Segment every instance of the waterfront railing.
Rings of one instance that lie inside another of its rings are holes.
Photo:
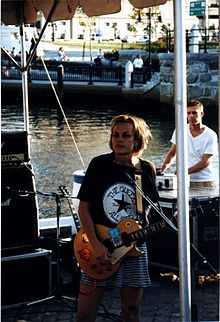
[[[191,52],[191,47],[194,43],[198,45],[198,52],[201,53],[208,53],[213,51],[213,50],[217,51],[219,47],[220,32],[219,32],[218,28],[213,27],[208,29],[209,28],[198,28],[194,27],[191,29],[186,29],[186,50],[187,52]],[[166,52],[174,52],[174,30],[168,29],[170,28],[165,28],[164,33],[165,31],[165,42]],[[152,51],[153,49],[153,44],[152,46]]]
[[[111,83],[117,83],[120,87],[125,81],[125,67],[119,64],[115,65],[114,64],[110,64],[106,66],[97,66],[94,64],[83,64],[77,63],[67,62],[62,64],[64,73],[63,74],[63,82],[84,82],[91,85],[98,82]],[[28,78],[29,82],[36,81],[44,81],[44,82],[48,80],[48,76],[42,64],[34,64],[28,71]],[[149,73],[149,66],[144,66],[143,68],[134,70],[131,76],[131,88],[136,84],[144,84],[150,79],[151,71]],[[8,64],[2,64],[1,69],[1,76],[2,80],[17,80],[21,79],[21,72],[16,66],[12,66]],[[61,64],[57,62],[51,62],[48,66],[48,71],[53,82],[57,81],[58,77],[58,68]]]

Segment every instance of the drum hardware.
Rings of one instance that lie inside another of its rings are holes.
[[[191,200],[190,204],[191,208],[191,212],[192,212],[197,215],[198,213],[198,209],[199,211],[203,216],[204,214],[204,212],[200,202],[198,198],[193,197]]]
[[[199,214],[204,217],[205,213],[201,204],[201,202],[199,198],[194,198],[196,197],[192,198],[190,203],[191,205],[190,213],[192,218],[193,239],[193,241],[191,244],[191,246],[194,256],[198,259],[194,259],[195,268],[197,268],[198,264],[197,262],[198,260],[203,264],[204,264],[215,274],[217,274],[218,273],[216,269],[213,266],[207,259],[198,249],[195,245],[196,244],[197,246],[198,242],[198,233],[196,227],[195,228],[196,223],[196,219],[199,215]],[[209,198],[204,199],[203,197],[203,201],[210,201]]]
[[[210,271],[212,271],[216,276],[218,272],[216,270],[213,266],[207,259],[199,250],[195,245],[198,245],[198,238],[197,221],[196,221],[199,215],[204,216],[205,214],[200,202],[199,198],[193,198],[191,199],[190,206],[191,206],[190,211],[192,223],[192,237],[193,241],[191,243],[192,257],[191,255],[192,267],[191,273],[192,277],[191,280],[192,290],[192,294],[196,294],[195,290],[198,284],[197,274],[198,272],[199,262],[208,267]],[[192,321],[198,321],[198,300],[194,297],[192,300],[192,308],[191,313]],[[207,202],[208,198],[206,198]]]
[[[160,206],[161,205],[156,206],[148,196],[144,194],[144,193],[142,190],[137,184],[131,177],[127,172],[126,174],[129,178],[135,185],[136,187],[139,191],[142,196],[152,207],[165,221],[176,233],[178,233],[178,229],[166,216],[163,212]],[[198,249],[192,241],[190,244],[190,245],[195,254],[197,254],[198,258],[203,262],[201,263],[208,265],[209,268],[216,274],[217,274],[217,272],[210,262],[208,261],[206,257],[202,255],[200,251]],[[192,206],[196,204],[196,208],[193,210],[197,211],[197,207],[203,213],[204,213],[199,200],[198,198],[192,198],[191,206],[191,210],[193,209]],[[175,216],[177,216],[177,210],[176,209]]]
[[[199,198],[195,198],[195,197],[191,199],[190,206],[190,214],[193,222],[192,226],[193,230],[193,241],[190,245],[194,255],[195,256],[199,259],[201,263],[206,265],[214,274],[217,274],[218,273],[211,263],[207,260],[207,259],[199,250],[195,245],[196,244],[198,244],[198,238],[196,230],[194,226],[195,225],[194,218],[200,214],[203,216],[204,215],[205,215],[204,211],[201,205]],[[176,209],[172,215],[172,218],[174,218],[176,222],[177,225],[178,223],[178,209]],[[208,198],[205,199],[208,201]],[[195,260],[194,263],[195,265]]]
[[[158,190],[173,190],[177,189],[177,177],[176,175],[172,173],[162,174],[160,173],[159,175],[157,172],[156,179],[156,185]]]

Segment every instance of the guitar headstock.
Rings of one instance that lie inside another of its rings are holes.
[[[59,189],[64,196],[69,197],[70,197],[70,194],[66,186],[65,185],[61,185],[60,184]]]

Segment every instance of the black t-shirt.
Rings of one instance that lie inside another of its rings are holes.
[[[120,165],[114,162],[114,153],[109,153],[93,158],[89,165],[79,192],[78,197],[80,200],[90,202],[91,206],[91,215],[95,224],[100,224],[113,227],[123,219],[128,218],[139,219],[136,210],[136,192],[134,180],[136,168]],[[154,202],[158,201],[158,195],[155,183],[155,172],[153,167],[150,162],[140,159],[141,163],[142,183],[142,191]],[[149,204],[143,199],[144,207]]]

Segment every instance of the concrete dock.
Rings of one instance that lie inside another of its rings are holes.
[[[141,314],[140,322],[182,322],[181,317],[181,308],[179,296],[179,282],[167,277],[162,277],[158,275],[152,277],[152,286],[145,291]],[[77,308],[76,300],[67,300],[62,297],[56,297],[51,299],[30,305],[22,305],[18,307],[11,307],[2,310],[2,322],[76,322],[75,316]],[[199,285],[192,292],[192,303],[197,312],[197,318],[191,321],[208,322],[215,322],[219,321],[219,285],[217,280],[205,282],[203,285]],[[99,310],[96,322],[116,321],[120,322],[120,300],[117,290],[107,290],[102,305]],[[68,290],[64,295],[71,296],[71,290]]]

